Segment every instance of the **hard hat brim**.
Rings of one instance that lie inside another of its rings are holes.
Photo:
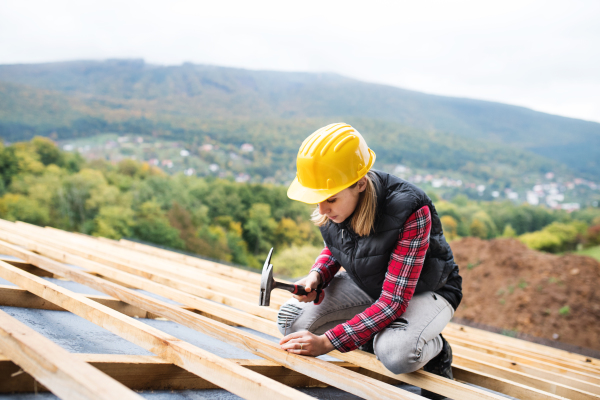
[[[297,177],[293,181],[288,189],[287,194],[290,199],[309,204],[317,204],[336,194],[357,182],[370,170],[375,161],[376,155],[371,149],[369,149],[370,157],[369,163],[365,169],[365,173],[357,179],[342,186],[330,189],[318,189],[308,188],[301,185]]]

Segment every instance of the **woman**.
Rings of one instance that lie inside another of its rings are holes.
[[[305,296],[295,296],[282,306],[277,317],[280,332],[287,335],[280,342],[281,348],[293,353],[317,357],[335,349],[344,352],[360,349],[374,353],[389,370],[395,373],[410,373],[423,367],[427,371],[452,379],[451,348],[440,333],[452,317],[462,298],[461,279],[450,248],[444,237],[440,221],[432,202],[422,190],[397,177],[371,169],[376,156],[359,133],[349,125],[339,122],[319,129],[303,142],[297,157],[297,176],[287,192],[291,199],[318,205],[311,218],[319,227],[326,245],[307,277],[299,281],[310,293]],[[314,305],[315,290],[320,284],[324,288],[325,298],[319,305]],[[423,393],[434,399],[433,393]]]

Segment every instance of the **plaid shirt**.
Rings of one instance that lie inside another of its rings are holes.
[[[399,239],[390,259],[381,294],[378,300],[363,312],[358,314],[350,320],[329,330],[325,334],[337,350],[344,352],[352,351],[364,344],[378,332],[384,329],[404,313],[413,294],[421,272],[429,242],[431,223],[430,209],[425,205],[409,217],[400,232]],[[341,267],[332,255],[329,249],[325,247],[310,271],[317,271],[326,287]]]

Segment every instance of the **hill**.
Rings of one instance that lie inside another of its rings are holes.
[[[510,158],[509,166],[519,159],[531,160],[534,170],[560,169],[555,160],[569,168],[591,176],[600,172],[600,124],[542,113],[519,107],[484,101],[430,95],[389,86],[367,83],[332,74],[256,71],[201,65],[162,66],[150,65],[141,60],[109,60],[0,66],[0,136],[10,140],[25,140],[35,134],[55,134],[60,138],[81,136],[110,131],[160,135],[195,140],[202,136],[209,136],[227,143],[247,140],[247,136],[281,146],[284,153],[295,155],[299,141],[319,125],[340,120],[355,124],[381,150],[384,162],[400,163],[416,159],[439,164],[438,155],[448,154],[447,159],[456,159],[455,163],[443,161],[441,167],[450,169],[469,161],[479,165],[481,160],[466,158],[462,149],[480,151],[494,163],[494,153],[504,153],[500,158]],[[398,137],[393,144],[387,140]],[[418,148],[427,143],[427,149]],[[388,157],[386,151],[395,153]]]

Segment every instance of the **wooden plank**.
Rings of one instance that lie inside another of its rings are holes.
[[[258,295],[259,291],[257,288],[255,293],[256,301],[251,303],[248,299],[252,296],[245,296],[238,293],[238,297],[197,286],[184,279],[178,279],[166,273],[156,273],[147,271],[147,266],[130,263],[122,262],[113,257],[98,253],[89,253],[77,246],[69,245],[44,237],[40,237],[35,234],[30,234],[29,237],[35,238],[35,242],[49,245],[54,249],[60,249],[88,260],[99,262],[103,264],[150,280],[154,282],[160,283],[187,293],[227,305],[247,312],[250,314],[274,320],[278,311],[273,308],[262,307],[258,306]],[[16,233],[18,230],[13,227],[9,229],[3,224],[2,228],[6,233],[13,232],[18,235],[22,235],[22,232]],[[113,276],[106,275],[94,270],[92,270],[112,279],[118,279]],[[78,266],[86,268],[81,261]],[[207,281],[205,286],[211,286]],[[122,281],[117,283],[122,284]]]
[[[463,385],[457,385],[453,382],[435,375],[423,371],[419,371],[412,374],[400,375],[393,374],[389,371],[378,361],[374,362],[368,358],[370,355],[357,351],[353,351],[355,352],[343,354],[336,352],[331,353],[333,356],[360,365],[364,367],[366,362],[366,368],[376,373],[396,379],[422,387],[425,386],[427,389],[435,392],[437,390],[446,391],[445,395],[449,397],[456,397],[465,396],[464,390],[473,390]],[[16,240],[19,245],[32,249],[41,254],[50,255],[54,252],[53,258],[58,259],[70,260],[71,263],[80,265],[79,263],[87,260],[81,259],[81,260],[70,258],[75,256],[60,252],[56,253],[53,249],[49,249],[17,236],[18,235],[4,235],[0,231],[0,237],[7,237],[12,240]],[[242,321],[237,321],[231,311],[226,311],[223,316],[242,325],[261,331],[259,328],[246,324]],[[161,292],[155,292],[162,295]]]
[[[517,347],[489,340],[484,340],[479,337],[463,333],[457,333],[451,329],[445,329],[443,332],[444,336],[451,340],[456,338],[471,341],[475,345],[481,345],[487,347],[496,349],[501,352],[509,352],[521,356],[552,364],[558,367],[566,368],[599,377],[598,369],[592,365],[572,360],[565,360],[549,355],[545,355],[534,352],[523,350]]]
[[[84,246],[87,253],[95,251],[110,255],[114,258],[118,258],[121,262],[130,263],[137,263],[138,266],[142,265],[146,270],[149,266],[156,272],[167,272],[181,279],[188,280],[192,278],[198,279],[190,282],[215,290],[227,291],[231,295],[238,296],[245,294],[255,297],[260,283],[260,274],[250,272],[253,276],[259,275],[259,279],[243,280],[236,276],[225,273],[219,270],[224,267],[226,271],[240,271],[249,272],[221,264],[209,262],[211,268],[203,269],[183,263],[176,259],[159,257],[150,253],[145,253],[118,245],[110,243],[106,243],[98,238],[89,237],[70,233],[47,227],[45,231],[50,230],[57,236],[79,246]],[[277,308],[292,296],[288,291],[274,290],[271,300],[273,308]],[[32,232],[40,233],[41,228],[17,222],[16,227],[25,228]],[[143,245],[150,250],[158,250],[154,247]],[[167,253],[173,253],[165,250],[157,249]],[[182,254],[174,253],[180,256]]]
[[[131,389],[138,390],[185,390],[218,389],[218,386],[175,365],[167,362],[155,356],[112,355],[107,354],[71,354],[75,358],[87,363]],[[256,360],[230,359],[234,363],[291,387],[327,387],[323,383],[293,371],[267,360]],[[21,369],[10,360],[0,356],[0,393],[29,392],[33,391],[34,385],[34,380],[27,372],[12,376]],[[346,362],[333,362],[338,366],[360,372],[360,368]],[[46,387],[38,386],[38,391],[46,391]],[[400,383],[398,382],[390,379],[390,383]]]
[[[600,399],[598,395],[591,393],[549,380],[540,378],[497,365],[481,361],[481,360],[463,356],[453,355],[453,366],[464,367],[518,383],[550,393],[570,399],[575,400],[595,400]]]
[[[453,323],[450,323],[447,328],[458,333],[463,333],[489,341],[520,349],[529,352],[541,355],[553,357],[557,359],[570,360],[586,366],[594,368],[600,372],[600,360],[594,358],[543,345],[503,335]]]
[[[499,392],[518,399],[536,400],[559,399],[564,399],[563,397],[552,394],[533,388],[488,374],[484,373],[464,367],[462,368],[453,368],[453,376],[458,380],[467,382]]]
[[[586,382],[600,386],[600,377],[594,375],[563,367],[547,362],[524,356],[514,353],[500,350],[471,341],[457,339],[457,338],[446,337],[454,349],[459,346],[459,348],[475,351],[478,357],[484,360],[487,355],[499,357],[505,361],[518,366],[529,366],[537,368],[544,371],[552,372],[558,375],[567,377]],[[465,350],[460,351],[465,354]]]
[[[26,239],[20,236],[0,230],[0,239],[9,241],[23,247],[58,261],[74,264],[114,280],[125,283],[131,286],[152,292],[198,310],[204,313],[222,318],[226,316],[233,316],[233,318],[224,318],[244,326],[248,326],[267,334],[279,336],[279,332],[276,326],[272,321],[252,315],[243,312],[181,291],[117,269],[67,253],[52,247],[38,244],[34,241]]]
[[[64,309],[25,290],[18,287],[4,285],[0,285],[0,305],[4,306],[51,310],[60,311],[65,311]],[[100,295],[84,295],[89,299],[93,300],[125,315],[140,318],[148,318],[148,313],[144,310],[108,296]]]
[[[592,384],[592,386],[593,386],[593,385]]]
[[[447,384],[443,378],[436,377],[432,375],[428,377],[426,372],[422,371],[407,376],[404,381],[417,385],[423,385],[422,380],[429,381],[440,379],[442,382],[430,382],[424,384],[429,384],[434,386],[436,385],[440,385],[443,391]],[[384,368],[378,361],[377,364],[370,367],[370,369],[387,376],[390,376],[391,373]],[[340,358],[344,357],[348,357],[348,355],[344,355],[332,354]],[[353,352],[353,355],[359,354],[359,352]],[[399,377],[392,374],[391,376],[397,378]],[[419,375],[424,375],[420,377],[421,381],[419,381]],[[35,251],[39,251],[39,248]],[[439,391],[439,386],[437,388]],[[448,396],[452,395],[446,394]]]
[[[548,381],[549,383],[563,385],[568,387],[597,395],[600,395],[600,386],[595,384],[580,380],[561,374],[507,360],[497,356],[493,356],[460,346],[453,345],[453,352],[456,350],[458,365],[464,365],[459,362],[462,357],[473,360],[484,365],[491,365],[539,379],[544,383],[536,387],[548,391],[545,386]],[[510,379],[514,381],[520,381],[517,379]]]
[[[142,399],[141,397],[121,384],[73,355],[42,335],[0,310],[0,350],[17,365],[59,397],[71,399]],[[4,262],[0,263],[15,268]]]
[[[9,257],[5,257],[2,255],[0,255],[0,260],[12,265],[19,267],[19,268],[28,272],[34,275],[42,277],[54,277],[54,274],[48,272],[35,266],[23,261],[14,260],[13,258]]]
[[[234,363],[187,343],[147,325],[138,320],[123,315],[109,308],[19,269],[6,263],[0,261],[0,276],[5,279],[94,323],[116,334],[209,381],[244,398],[257,400],[272,397],[291,399],[310,399],[311,397],[242,367]],[[25,259],[38,267],[49,270],[46,266],[36,262],[37,256],[32,254]],[[88,279],[102,281],[101,278],[94,277],[67,266]],[[190,311],[181,310],[193,315]],[[118,285],[104,281],[111,285]]]
[[[229,277],[234,277],[241,280],[254,283],[259,285],[261,278],[260,273],[244,270],[219,263],[201,259],[196,257],[185,255],[151,246],[139,243],[121,239],[119,245],[140,251],[144,253],[155,255],[162,258],[178,261],[191,266],[209,271],[215,271],[220,274]]]
[[[456,385],[457,381],[451,381],[436,375],[431,374],[423,370],[416,371],[410,374],[394,374],[386,369],[376,358],[374,355],[357,350],[347,353],[341,353],[337,351],[330,352],[329,355],[362,367],[389,377],[393,377],[407,383],[420,387],[424,387],[433,392],[442,394],[450,398],[457,399],[465,399],[465,389],[460,385]],[[497,377],[493,375],[481,373],[472,374],[470,369],[453,364],[453,372],[456,379],[512,396],[514,395],[510,393],[519,393],[521,399],[563,399],[563,397],[559,396],[515,382]],[[481,398],[488,396],[494,396],[498,399],[506,399],[503,397],[487,392],[486,395],[481,394]],[[456,376],[457,371],[466,371],[459,379]],[[480,379],[480,375],[484,375],[486,379]]]
[[[231,344],[323,382],[367,399],[420,399],[421,397],[355,372],[346,370],[319,359],[295,355],[280,349],[278,345],[260,337],[252,335],[164,302],[90,275],[79,270],[27,251],[20,247],[0,241],[0,251],[22,258],[39,267],[88,286],[133,305],[143,308],[227,343]],[[56,293],[62,289],[54,286],[50,291],[47,282],[32,276],[20,279],[25,272],[19,272],[17,268],[0,263],[0,271],[8,281],[19,281],[19,285],[41,297],[48,298],[71,312],[75,311],[85,318],[95,319],[88,303],[80,303],[86,298],[72,294],[65,299]],[[157,331],[147,339],[150,343],[140,340],[140,335],[144,333],[143,328],[155,330],[133,319],[132,324],[139,323],[137,334],[131,334],[129,329],[114,331],[135,343],[152,350],[165,344],[185,350],[174,355],[170,352],[161,349],[162,354],[168,355],[169,360],[189,370],[190,359],[180,365],[186,353],[191,353],[194,347],[184,342],[174,342],[174,338],[163,338],[157,343],[155,336],[167,334]],[[118,314],[110,319],[119,326],[125,317],[107,308],[103,314]],[[486,397],[486,391],[465,387],[467,394],[471,391],[485,396],[472,398],[486,398],[501,399],[498,397]],[[218,365],[211,370],[213,378],[222,366]],[[72,296],[82,297],[73,307]],[[201,361],[205,361],[214,355],[207,353]],[[242,397],[249,397],[248,388],[246,388]],[[264,388],[267,382],[254,382]],[[262,398],[268,397],[268,393],[262,392]],[[115,326],[108,324],[107,330]],[[282,394],[278,393],[276,398],[281,398]]]

